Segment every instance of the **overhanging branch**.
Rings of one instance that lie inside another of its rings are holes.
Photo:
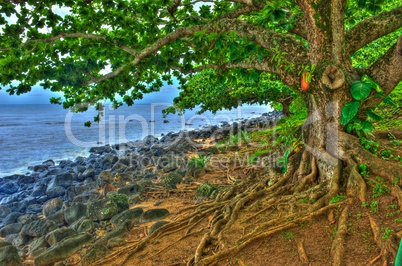
[[[396,44],[395,44],[380,58],[372,65],[365,69],[359,70],[360,74],[366,74],[373,78],[381,87],[385,95],[388,95],[396,86],[402,79],[402,36],[400,36]],[[379,102],[381,100],[378,98],[366,103],[369,105],[371,105]]]
[[[347,40],[346,47],[346,55],[349,56],[353,55],[359,49],[375,40],[392,32],[396,30],[402,26],[402,6],[389,11],[381,13],[377,15],[366,19],[356,25],[352,28],[346,32],[345,40]]]
[[[265,48],[272,49],[278,47],[284,53],[283,62],[294,62],[298,65],[307,62],[307,51],[301,42],[294,37],[272,31],[246,22],[242,20],[225,18],[217,21],[211,24],[192,26],[193,27],[180,28],[173,32],[162,37],[152,44],[137,53],[132,61],[108,74],[104,76],[91,80],[89,84],[102,81],[109,78],[114,77],[123,72],[123,68],[127,66],[136,66],[144,59],[159,50],[160,48],[181,38],[191,36],[198,31],[205,31],[206,33],[235,31],[239,37],[246,37],[249,39]],[[298,82],[298,77],[286,71],[281,71],[282,80],[286,82],[290,86],[297,82]],[[254,68],[263,71],[271,70],[272,72],[274,61],[273,63],[267,60],[264,64],[250,64],[247,68]]]

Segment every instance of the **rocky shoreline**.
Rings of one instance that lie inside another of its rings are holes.
[[[115,145],[90,148],[90,156],[61,161],[57,164],[52,160],[47,160],[41,164],[29,167],[30,173],[25,175],[10,175],[0,179],[0,238],[0,265],[22,265],[22,260],[27,265],[74,265],[62,261],[81,248],[88,247],[80,260],[82,265],[86,265],[97,260],[107,252],[109,247],[118,246],[121,235],[142,223],[155,222],[145,234],[149,234],[166,223],[163,219],[169,215],[169,210],[157,208],[146,210],[135,206],[144,199],[142,195],[156,184],[160,183],[173,189],[176,183],[186,178],[197,178],[197,167],[189,167],[187,154],[197,152],[202,146],[205,140],[210,139],[217,141],[231,134],[235,134],[240,130],[253,130],[270,127],[283,115],[275,111],[258,117],[218,126],[167,134],[158,139],[152,136],[148,136],[141,140]],[[109,233],[101,237],[95,233],[101,228]]]

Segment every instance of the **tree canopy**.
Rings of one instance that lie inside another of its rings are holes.
[[[300,73],[325,60],[329,63],[344,64],[355,58],[357,68],[351,72],[370,75],[389,93],[401,79],[401,74],[390,61],[401,45],[396,43],[401,32],[402,20],[402,8],[399,1],[348,1],[344,0],[322,1],[297,0],[299,1],[219,0],[213,1],[169,0],[111,1],[107,0],[65,1],[54,0],[44,1],[14,0],[3,3],[1,7],[0,67],[1,71],[0,83],[11,95],[29,92],[32,86],[39,83],[43,88],[64,93],[63,107],[68,108],[85,103],[95,103],[109,98],[117,107],[124,103],[130,105],[144,94],[159,90],[165,82],[172,83],[173,77],[178,79],[183,92],[175,102],[179,108],[191,108],[200,103],[203,110],[215,110],[236,106],[238,102],[262,103],[289,98],[291,92],[300,93]],[[382,42],[370,52],[370,64],[360,62],[368,61],[367,53],[361,52],[365,46],[384,36]],[[376,70],[379,66],[393,78],[385,78]],[[66,15],[56,11],[61,8],[66,9]],[[54,103],[61,103],[62,99],[50,99]],[[318,15],[324,16],[321,21]]]

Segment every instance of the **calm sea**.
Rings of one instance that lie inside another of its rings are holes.
[[[187,111],[184,116],[172,115],[163,118],[161,111],[166,108],[167,104],[156,103],[152,104],[137,104],[131,107],[125,106],[113,111],[107,105],[101,123],[94,123],[89,128],[84,126],[85,121],[92,121],[97,112],[92,109],[83,113],[72,113],[56,105],[0,105],[0,177],[16,173],[26,173],[29,166],[41,163],[46,160],[51,159],[58,161],[65,159],[73,159],[78,156],[86,156],[90,147],[101,145],[120,143],[141,139],[149,134],[159,137],[162,133],[175,132],[185,129],[189,130],[211,125],[219,125],[223,120],[230,123],[238,119],[255,117],[271,110],[266,106],[244,106],[237,109],[220,111],[216,114],[208,113],[197,115],[195,110]],[[168,123],[163,122],[168,119]]]

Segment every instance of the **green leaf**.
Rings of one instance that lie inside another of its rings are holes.
[[[345,104],[342,110],[341,120],[341,124],[344,125],[345,125],[351,121],[356,115],[360,107],[360,103],[358,102],[349,102]]]
[[[372,110],[371,108],[368,108],[366,112],[367,116],[371,119],[375,121],[379,121],[383,120],[383,118]]]
[[[361,101],[365,99],[370,95],[371,89],[371,83],[366,81],[363,82],[359,81],[355,81],[351,86],[351,91],[352,97],[356,100]]]
[[[364,133],[366,135],[371,134],[373,130],[373,126],[372,123],[371,123],[367,121],[362,121],[361,124],[362,129],[361,127],[361,129]]]
[[[384,98],[383,103],[387,104],[394,107],[398,107],[397,106],[390,97],[388,97],[388,96]]]
[[[370,84],[372,89],[377,90],[375,91],[379,93],[383,92],[383,91],[379,84],[377,83],[372,79],[369,76],[365,75],[361,78],[362,83],[363,82],[371,83]]]

